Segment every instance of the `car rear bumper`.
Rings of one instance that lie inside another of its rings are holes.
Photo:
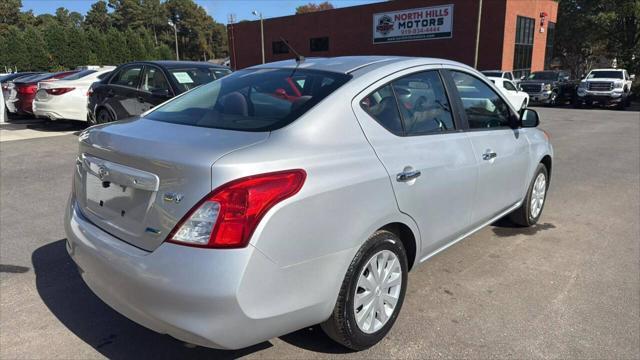
[[[78,109],[70,109],[66,106],[55,101],[40,101],[36,99],[33,103],[33,112],[36,117],[48,118],[52,120],[63,119],[85,121],[87,120],[87,111],[85,106],[79,106]]]
[[[300,284],[278,284],[278,278],[291,269],[281,269],[251,245],[242,249],[203,249],[164,243],[152,252],[147,252],[115,238],[89,222],[80,212],[72,198],[66,210],[65,227],[67,238],[67,251],[78,267],[83,279],[92,291],[112,308],[134,321],[157,332],[168,334],[183,341],[203,346],[225,349],[239,349],[322,321],[330,315],[331,307],[326,306],[329,302],[318,304],[301,303],[295,293],[291,293],[292,288],[304,289]],[[283,310],[269,306],[270,303],[291,304]]]

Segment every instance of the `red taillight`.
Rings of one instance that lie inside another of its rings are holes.
[[[262,218],[274,205],[296,194],[302,187],[306,178],[306,171],[298,169],[250,176],[233,181],[219,187],[206,196],[188,212],[167,237],[167,241],[178,244],[191,246],[213,248],[241,248],[247,245],[255,229]]]
[[[37,86],[34,84],[30,85],[18,85],[16,91],[20,94],[35,94],[37,90]]]
[[[45,89],[46,92],[51,95],[59,95],[64,94],[71,91],[75,89],[76,88],[71,87],[69,88],[59,88]]]

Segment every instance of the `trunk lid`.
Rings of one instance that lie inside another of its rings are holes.
[[[150,252],[158,247],[181,218],[204,196],[212,190],[212,164],[227,153],[264,141],[270,134],[266,132],[243,132],[181,125],[142,119],[137,119],[90,128],[80,136],[80,145],[74,181],[74,193],[82,214],[95,225],[123,241]]]

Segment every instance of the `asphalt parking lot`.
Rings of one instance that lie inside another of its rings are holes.
[[[542,128],[550,132],[556,153],[548,200],[539,225],[529,229],[516,228],[500,221],[436,256],[410,273],[406,301],[396,324],[386,339],[367,351],[351,353],[333,343],[315,326],[239,351],[222,351],[192,346],[141,327],[108,308],[84,285],[65,250],[62,220],[76,152],[76,136],[83,124],[67,122],[47,124],[29,119],[0,126],[0,358],[59,358],[63,359],[134,358],[341,358],[639,358],[640,348],[640,108],[623,111],[599,109],[537,108],[542,118]]]

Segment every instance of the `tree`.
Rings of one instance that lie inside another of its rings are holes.
[[[330,2],[326,1],[318,4],[314,3],[310,3],[296,7],[296,14],[301,14],[322,11],[327,10],[334,9],[334,7]]]
[[[33,26],[28,25],[23,32],[22,40],[25,44],[24,57],[22,60],[22,69],[39,70],[48,70],[48,54],[46,48],[46,44],[40,30]]]
[[[640,1],[636,0],[610,0],[594,3],[592,15],[590,17],[591,22],[604,43],[609,53],[615,57],[619,66],[627,69],[632,73],[637,73],[640,69]]]
[[[100,0],[93,4],[92,5],[85,18],[84,25],[89,28],[93,27],[105,33],[111,25],[112,19],[108,12],[107,4],[104,0]]]

